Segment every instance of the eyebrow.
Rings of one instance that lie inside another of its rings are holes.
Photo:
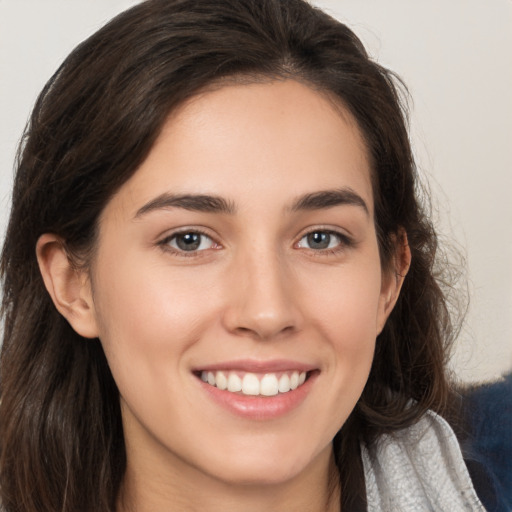
[[[140,208],[137,212],[134,218],[139,218],[150,212],[157,210],[171,208],[180,208],[192,211],[196,211],[208,213],[215,213],[234,214],[236,210],[234,203],[219,196],[204,194],[178,194],[164,193],[151,200]],[[366,214],[369,215],[369,210],[364,200],[356,192],[349,188],[344,188],[340,189],[327,190],[310,193],[298,197],[292,204],[289,210],[293,212],[307,210],[317,210],[329,208],[341,205],[350,205],[357,206],[363,209]]]
[[[235,207],[233,203],[219,196],[189,194],[175,195],[177,194],[164,193],[153,199],[140,208],[136,213],[135,218],[139,218],[148,213],[155,210],[170,208],[180,208],[193,211],[197,211],[209,213],[222,213],[231,214],[235,213]]]
[[[357,206],[363,209],[366,214],[369,215],[369,209],[362,197],[353,190],[349,188],[343,188],[341,189],[327,190],[306,194],[298,198],[291,206],[291,211],[312,210],[317,210],[329,208],[341,205],[350,205]]]

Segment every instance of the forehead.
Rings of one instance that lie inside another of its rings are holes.
[[[129,197],[134,204],[124,206],[133,210],[156,195],[166,192],[177,194],[211,194],[225,197],[232,202],[246,203],[257,198],[264,199],[267,203],[280,202],[283,206],[294,197],[319,190],[349,187],[362,196],[372,213],[373,203],[369,163],[366,147],[355,119],[342,105],[325,94],[292,80],[245,84],[229,84],[198,94],[183,104],[170,115],[149,155],[132,178],[121,188],[119,196]]]

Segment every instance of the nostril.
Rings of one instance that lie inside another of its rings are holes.
[[[295,331],[295,327],[291,325],[285,325],[284,327],[278,326],[268,325],[261,325],[251,327],[247,327],[241,326],[236,328],[235,331],[239,335],[252,337],[252,338],[261,340],[272,339],[288,335]]]

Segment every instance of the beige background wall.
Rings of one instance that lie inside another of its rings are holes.
[[[412,114],[412,139],[421,172],[429,179],[435,199],[436,217],[442,232],[465,247],[470,279],[471,304],[466,323],[458,342],[454,365],[461,379],[467,381],[494,379],[512,368],[512,65],[512,0],[317,0],[316,2],[353,28],[377,60],[398,73],[407,83],[414,99]],[[37,93],[62,60],[73,47],[116,13],[137,2],[133,0],[0,0],[0,236],[7,220],[14,149]]]

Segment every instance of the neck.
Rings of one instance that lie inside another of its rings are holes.
[[[261,510],[278,510],[282,512],[294,512],[306,510],[310,512],[340,512],[340,491],[338,471],[335,465],[331,449],[320,455],[306,470],[285,482],[258,484],[254,483],[246,484],[224,482],[198,471],[182,468],[173,468],[163,476],[161,471],[155,472],[152,465],[144,466],[130,464],[129,458],[118,505],[117,512],[163,512],[176,511],[240,512],[261,512]]]

